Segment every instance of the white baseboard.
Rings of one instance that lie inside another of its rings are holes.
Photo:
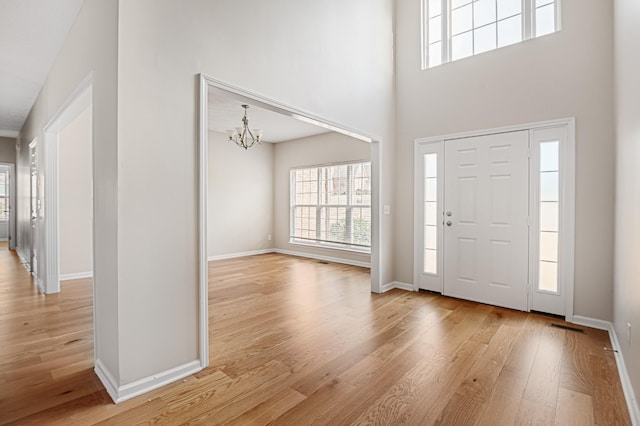
[[[593,328],[603,330],[610,331],[610,327],[612,326],[611,322],[606,321],[577,315],[574,314],[572,323]]]
[[[392,281],[383,285],[381,291],[383,293],[395,288],[407,291],[411,291],[412,292],[414,291],[413,284],[405,283],[396,281]]]
[[[414,288],[413,284],[401,282],[397,282],[396,280],[395,284],[395,288],[396,288],[407,291],[411,291],[411,292],[415,291]]]
[[[61,281],[77,279],[92,278],[93,278],[93,273],[92,271],[88,271],[86,272],[74,273],[66,274],[62,274],[59,276],[59,280]]]
[[[208,257],[208,261],[222,260],[249,256],[263,254],[273,253],[274,249],[270,248],[268,249],[264,249],[251,251],[234,253],[222,255],[216,255]]]
[[[30,269],[30,263],[27,259],[27,258],[22,252],[20,249],[16,249],[16,253],[17,253],[20,260],[23,265],[27,270],[28,272]]]
[[[7,238],[0,238],[0,242],[6,242],[10,240]]]
[[[100,359],[96,359],[95,362],[94,371],[102,383],[112,400],[117,404],[118,394],[118,388],[117,381],[113,377],[113,376],[106,367],[101,361]]]
[[[95,366],[94,370],[100,379],[108,393],[116,404],[146,393],[203,370],[200,361],[196,360],[185,364],[136,381],[125,385],[118,386],[115,380],[108,370],[100,360],[96,360]]]
[[[40,278],[35,275],[35,273],[32,273],[32,275],[38,287],[43,294],[47,294],[44,283]]]
[[[391,290],[395,288],[395,282],[388,282],[390,283],[383,284],[381,288],[381,293],[384,293]]]
[[[364,262],[353,260],[320,255],[309,253],[293,251],[278,249],[277,248],[272,250],[272,252],[294,256],[309,258],[326,261],[334,263],[338,263],[367,268],[371,266],[369,262]]]
[[[609,329],[608,329],[612,347],[615,351],[615,357],[622,386],[632,422],[633,426],[640,426],[640,410],[630,378],[627,371],[624,359],[615,329],[612,323],[609,323]]]
[[[574,315],[572,323],[608,331],[611,343],[611,347],[615,351],[614,354],[622,387],[633,426],[640,426],[640,410],[630,378],[627,371],[624,359],[615,329],[611,322],[592,318]]]

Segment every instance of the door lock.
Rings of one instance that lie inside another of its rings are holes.
[[[452,225],[452,221],[447,221],[446,224],[447,226],[451,226]]]

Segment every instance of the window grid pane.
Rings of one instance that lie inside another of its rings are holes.
[[[502,47],[517,43],[522,41],[522,18],[520,14],[515,16],[498,22],[498,47]]]
[[[474,5],[471,4],[452,10],[451,19],[451,33],[453,36],[469,31],[473,28],[473,6]]]
[[[499,20],[522,14],[522,4],[521,0],[497,0],[497,16]]]
[[[440,42],[429,45],[429,67],[433,67],[442,64],[442,43]]]
[[[538,37],[555,32],[556,28],[555,21],[555,4],[551,3],[540,7],[537,7],[535,11],[535,37]]]
[[[431,44],[435,43],[440,41],[442,37],[442,27],[441,23],[442,21],[440,16],[429,19],[429,40]]]
[[[441,0],[429,0],[428,3],[428,17],[431,18],[441,15]]]

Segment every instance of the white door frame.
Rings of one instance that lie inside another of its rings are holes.
[[[209,346],[208,337],[208,265],[207,242],[207,208],[208,146],[208,94],[210,89],[221,91],[242,101],[246,101],[263,108],[361,140],[371,144],[372,201],[371,254],[371,291],[375,293],[382,293],[382,284],[380,280],[380,249],[381,245],[380,216],[382,209],[380,193],[382,178],[381,173],[382,139],[342,124],[292,106],[213,78],[204,74],[199,75],[199,148],[198,152],[199,178],[199,337],[199,350],[202,369],[208,365]]]
[[[568,135],[566,145],[562,151],[561,167],[563,171],[561,203],[564,203],[560,219],[562,232],[560,236],[559,249],[563,264],[559,273],[559,280],[565,295],[565,317],[568,322],[573,322],[574,278],[575,232],[575,117],[567,118],[509,126],[416,139],[414,145],[414,235],[422,231],[421,207],[419,202],[421,198],[418,172],[421,168],[419,150],[421,145],[435,143],[443,143],[447,140],[489,135],[499,133],[548,128],[562,126],[566,126]],[[420,279],[419,265],[422,263],[420,258],[422,251],[419,238],[414,237],[414,291],[418,291]],[[537,265],[537,259],[531,258],[535,251],[530,248],[529,265]],[[532,233],[538,229],[539,224],[532,220],[531,227]],[[528,245],[536,244],[531,237]],[[532,194],[530,190],[530,209],[531,207]],[[529,294],[533,290],[529,282]],[[529,297],[529,310],[530,306],[531,297]]]
[[[16,246],[16,210],[15,206],[16,202],[16,182],[15,163],[10,163],[0,162],[0,166],[7,166],[9,173],[9,206],[10,206],[8,222],[8,245],[10,250],[15,250]]]
[[[60,248],[58,234],[59,236],[59,140],[61,131],[70,123],[88,108],[93,108],[93,72],[91,72],[76,88],[49,122],[43,129],[44,137],[43,149],[44,149],[44,251],[45,270],[42,278],[45,294],[51,294],[60,292],[59,259]],[[91,152],[92,184],[95,184],[94,171],[94,163],[93,109],[91,115]],[[93,234],[93,246],[95,246],[95,222],[92,226]],[[95,250],[91,247],[94,254],[93,264],[95,265]],[[95,300],[95,285],[94,287],[94,302]],[[95,192],[93,187],[91,192]]]
[[[40,263],[38,259],[40,249],[37,245],[41,238],[37,238],[41,232],[41,227],[38,223],[40,212],[39,208],[41,203],[39,190],[40,174],[38,170],[39,165],[38,156],[38,138],[34,138],[28,145],[29,151],[29,226],[29,255],[28,260],[29,270],[40,290],[44,293],[45,291],[44,283],[38,274],[38,270]],[[34,189],[34,182],[33,178],[34,168],[34,162],[33,157],[35,157],[36,184]],[[36,202],[36,207],[34,210],[34,195]]]

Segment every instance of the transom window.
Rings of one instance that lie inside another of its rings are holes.
[[[551,33],[559,30],[559,0],[423,0],[423,69],[430,68],[444,63],[453,61]]]
[[[371,241],[371,162],[356,162],[294,169],[290,172],[291,192],[290,242],[307,243],[360,251],[370,251]]]

